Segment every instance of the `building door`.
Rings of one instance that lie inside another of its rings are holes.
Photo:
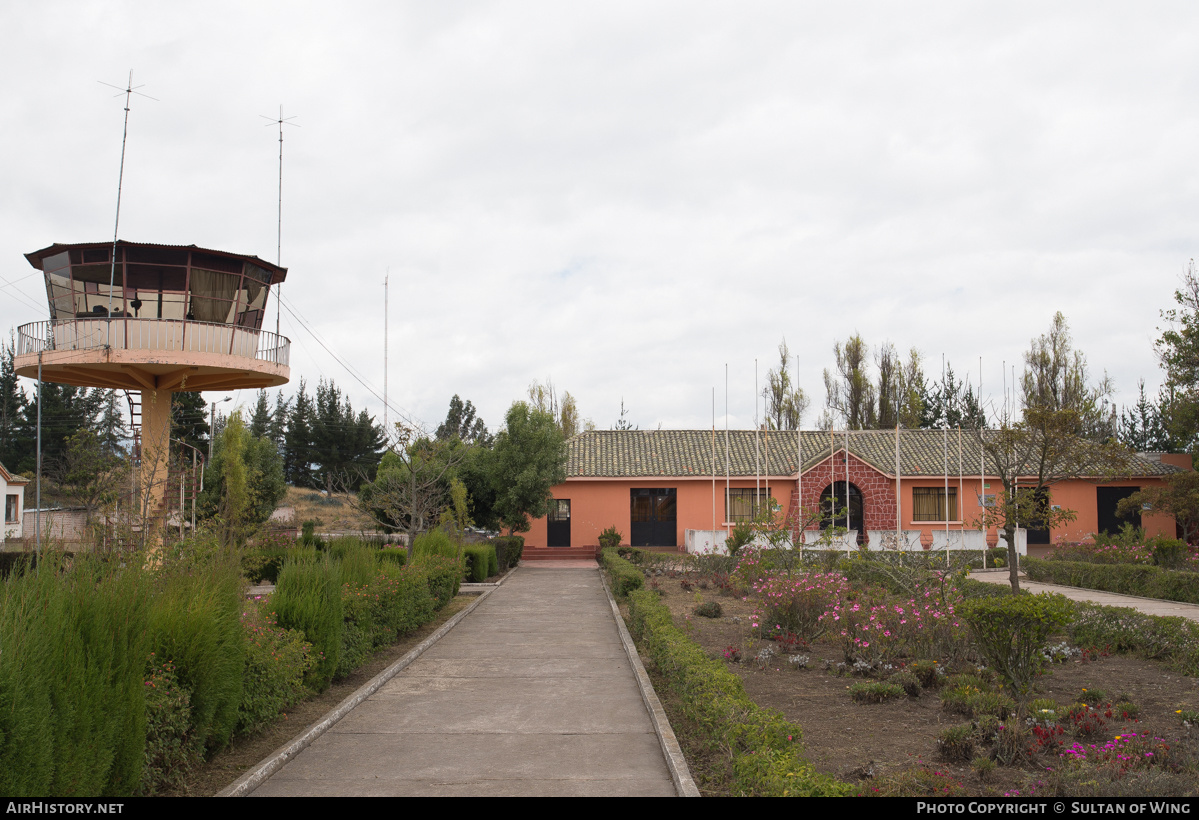
[[[831,527],[840,527],[857,531],[859,541],[862,542],[864,535],[863,499],[860,489],[852,484],[844,481],[840,481],[826,487],[821,495],[821,510],[823,515],[820,525],[822,530]]]
[[[1043,488],[1036,493],[1036,506],[1033,513],[1025,522],[1027,530],[1027,544],[1047,545],[1051,543],[1051,534],[1049,528],[1044,525],[1043,514],[1048,511],[1050,502],[1048,490]]]
[[[665,488],[643,489],[631,489],[631,532],[630,545],[635,546],[677,546],[677,488]]]
[[[550,511],[547,520],[547,547],[571,547],[571,540],[570,522],[571,514],[571,503],[569,499],[554,499],[551,503]]]
[[[1125,523],[1129,523],[1138,528],[1142,526],[1140,513],[1123,518],[1117,517],[1116,508],[1119,501],[1139,491],[1140,487],[1097,487],[1097,532],[1105,532],[1112,535],[1117,534]]]

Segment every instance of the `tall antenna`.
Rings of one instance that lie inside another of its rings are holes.
[[[388,293],[389,266],[385,274],[384,290],[385,294],[384,348],[384,427],[385,431],[389,431],[388,401]]]
[[[108,316],[111,317],[113,292],[115,285],[115,270],[121,196],[123,185],[123,171],[126,149],[131,95],[135,93],[152,100],[158,101],[157,99],[138,91],[144,85],[132,86],[132,70],[131,68],[125,89],[99,80],[100,84],[118,89],[121,93],[113,97],[119,97],[122,93],[126,97],[119,176],[115,218],[114,223],[114,234],[110,275],[110,284],[108,306]]]
[[[282,105],[280,103],[278,119],[272,119],[264,115],[258,115],[269,121],[265,126],[277,125],[279,129],[279,159],[277,237],[277,266],[281,267],[281,217],[282,195],[283,147],[283,125],[287,124],[297,127],[301,126],[292,122],[295,116],[284,118]],[[280,334],[281,282],[276,287],[277,312],[276,335]]]

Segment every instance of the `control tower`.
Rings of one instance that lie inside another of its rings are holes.
[[[142,439],[140,482],[150,519],[162,513],[170,449],[171,395],[175,392],[267,388],[288,382],[290,340],[261,329],[271,286],[285,280],[286,269],[254,257],[191,246],[161,245],[118,241],[50,246],[25,255],[33,267],[44,272],[50,319],[19,326],[14,370],[21,376],[43,380],[77,386],[140,391]]]

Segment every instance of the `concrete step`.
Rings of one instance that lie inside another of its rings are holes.
[[[548,560],[581,559],[596,559],[598,552],[598,547],[563,547],[559,548],[541,547],[526,547],[523,550],[521,558],[525,561]]]

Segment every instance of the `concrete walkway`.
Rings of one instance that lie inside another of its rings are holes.
[[[564,566],[523,565],[442,638],[288,762],[252,793],[262,796],[674,796],[676,789],[595,564],[563,561]]]
[[[1199,622],[1199,605],[1133,596],[1088,589],[1030,581],[1020,572],[1020,587],[1034,593],[1051,592],[1062,594],[1071,600],[1088,602],[1102,605],[1132,608],[1146,614],[1162,616],[1178,616]],[[980,581],[1010,586],[1009,574],[1007,569],[996,570],[972,571],[969,577]]]

